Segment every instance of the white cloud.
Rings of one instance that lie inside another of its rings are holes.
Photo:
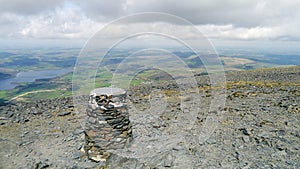
[[[31,0],[23,1],[12,0],[8,1],[0,0],[0,38],[25,38],[29,37],[34,38],[41,38],[56,39],[65,38],[69,39],[84,38],[88,38],[107,23],[119,17],[137,12],[167,12],[185,18],[193,23],[202,32],[209,38],[220,39],[261,40],[300,40],[300,34],[299,30],[300,24],[300,12],[298,9],[300,5],[300,0],[291,1],[279,0],[256,0],[248,1],[226,0],[208,0],[196,1],[192,0],[180,1],[167,0],[163,1],[157,0],[150,0],[142,2],[138,0],[122,0],[112,1],[108,0],[72,1],[68,0],[38,1]],[[174,27],[167,27],[161,24],[149,23],[159,29],[169,29],[170,32],[189,28],[185,25],[174,25]],[[148,22],[154,22],[150,19],[147,21],[138,21],[133,29],[138,29],[137,25],[142,26]],[[184,34],[191,38],[195,36],[192,32],[188,33],[185,30]],[[112,30],[116,34],[124,28],[116,28]]]
[[[50,39],[57,38],[88,38],[102,27],[102,24],[94,21],[86,17],[82,14],[80,10],[75,9],[71,8],[72,9],[57,9],[53,12],[46,15],[30,16],[27,21],[17,33],[23,37],[40,38],[46,38]]]
[[[253,27],[249,28],[235,27],[232,25],[202,25],[196,27],[206,36],[210,38],[223,39],[235,39],[246,40],[265,39],[263,40],[269,39],[273,39],[276,37],[280,36],[280,28],[278,27]]]
[[[43,0],[0,0],[0,9],[1,13],[14,13],[24,15],[30,15],[39,14],[39,13],[55,9],[56,7],[63,6],[65,1],[63,0],[47,0],[49,1]]]

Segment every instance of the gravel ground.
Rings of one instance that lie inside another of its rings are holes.
[[[148,151],[147,147],[139,147],[144,154],[130,155],[113,154],[104,162],[97,163],[88,160],[81,151],[84,140],[84,135],[81,123],[83,122],[82,117],[78,115],[71,98],[48,99],[27,103],[17,102],[0,107],[0,168],[33,168],[37,169],[46,168],[155,168],[285,168],[300,168],[300,71],[300,67],[292,67],[288,68],[264,69],[250,71],[232,72],[226,75],[227,83],[226,104],[216,117],[217,123],[213,125],[213,132],[207,134],[205,139],[199,142],[198,138],[210,114],[209,106],[213,96],[213,89],[208,86],[208,76],[197,76],[200,100],[198,104],[192,102],[196,94],[192,93],[187,97],[179,97],[179,89],[173,83],[152,85],[146,85],[132,88],[128,91],[129,111],[132,115],[131,120],[133,128],[134,139],[156,138],[161,139],[163,135],[173,135],[180,139],[169,146],[165,146],[167,142],[147,141],[148,146],[153,145]],[[179,116],[183,113],[189,114],[193,106],[185,108],[180,106],[182,102],[191,105],[195,104],[199,107],[199,113],[194,116],[190,116],[188,120],[194,122],[193,128],[187,130],[179,128],[174,124],[183,122],[186,116]],[[162,111],[161,115],[155,113]],[[149,119],[147,114],[152,115]]]

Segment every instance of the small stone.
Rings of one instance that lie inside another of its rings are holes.
[[[82,153],[87,153],[85,151],[85,147],[84,146],[80,146],[82,147],[78,150]]]
[[[89,130],[88,132],[87,130],[87,135],[91,137],[93,137],[97,135],[98,133],[97,132],[93,130]]]
[[[242,138],[245,143],[251,142],[250,141],[249,136],[243,136]]]
[[[89,158],[92,160],[98,162],[105,162],[108,158],[110,155],[110,153],[105,153],[102,155],[97,155]]]
[[[72,113],[70,112],[61,112],[56,115],[60,116],[64,116],[69,115]]]
[[[290,126],[290,122],[286,121],[284,124],[287,126]]]
[[[172,167],[173,163],[173,158],[171,154],[168,154],[166,157],[166,158],[164,162],[164,167]]]
[[[83,156],[81,152],[75,152],[73,155],[73,159],[81,159],[79,158]]]
[[[124,118],[125,117],[121,117],[119,118],[108,120],[108,124],[109,123],[113,125],[118,124],[122,123],[121,122]]]
[[[236,152],[236,159],[240,161],[243,157],[243,155],[238,152]]]
[[[274,157],[280,157],[285,156],[288,154],[284,151],[278,151],[275,153],[271,155]]]
[[[84,131],[83,129],[75,129],[72,133],[75,135],[79,135],[85,132]]]
[[[206,141],[208,144],[215,144],[217,141],[214,139],[211,138]]]
[[[37,169],[42,169],[50,167],[50,165],[44,162],[41,161],[37,163],[36,162],[35,167]]]
[[[39,111],[35,111],[31,114],[36,115],[41,115],[43,113]]]
[[[96,119],[92,117],[90,117],[88,118],[88,122],[89,122],[93,124],[94,124],[96,123]]]
[[[78,145],[77,148],[77,150],[80,150],[83,146],[82,145]]]
[[[122,138],[117,138],[116,141],[119,142],[123,140]]]
[[[191,101],[193,99],[189,96],[185,97],[184,96],[183,101],[186,102]]]
[[[276,147],[279,151],[281,151],[285,150],[285,146],[282,144],[277,144]]]
[[[101,124],[107,124],[107,121],[98,121],[100,125]]]
[[[289,165],[295,165],[296,163],[290,160],[287,160],[285,163]]]
[[[243,128],[242,130],[243,134],[250,136],[252,134],[250,130],[251,129]]]
[[[280,130],[276,131],[277,134],[282,136],[285,135],[285,130]]]

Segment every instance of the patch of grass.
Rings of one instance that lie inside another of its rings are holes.
[[[8,99],[7,96],[7,91],[0,91],[0,105],[4,104]]]
[[[0,98],[3,99],[7,97],[7,91],[0,91]]]
[[[142,84],[142,82],[145,82],[143,80],[139,79],[135,79],[137,78],[133,79],[130,83],[131,86],[137,86]]]
[[[248,86],[248,85],[260,87],[280,87],[282,88],[284,86],[300,86],[300,84],[295,83],[291,82],[280,82],[264,81],[238,81],[236,82],[227,82],[227,87],[228,89],[238,86],[242,87],[243,86]]]
[[[45,98],[49,99],[53,98],[68,97],[72,96],[72,92],[70,91],[54,90],[56,91],[43,92],[33,93],[26,95],[21,98],[23,98],[27,100],[32,100],[45,99]]]
[[[95,82],[95,88],[107,87],[111,86],[111,83],[103,81],[97,81],[99,82]]]
[[[111,85],[111,80],[113,76],[114,75],[110,72],[106,70],[102,69],[98,70],[98,71],[95,77],[95,86],[96,88],[103,87],[107,87]]]
[[[62,80],[71,82],[73,77],[73,73],[69,73],[61,77],[62,79]]]

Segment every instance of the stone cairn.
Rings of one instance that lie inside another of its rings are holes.
[[[126,105],[126,91],[122,89],[116,88],[98,88],[91,91],[87,110],[87,114],[88,118],[86,122],[85,131],[85,143],[84,150],[89,159],[97,162],[104,161],[111,155],[107,150],[112,150],[121,149],[125,147],[125,145],[129,143],[132,138],[131,123],[130,125],[129,116]]]

